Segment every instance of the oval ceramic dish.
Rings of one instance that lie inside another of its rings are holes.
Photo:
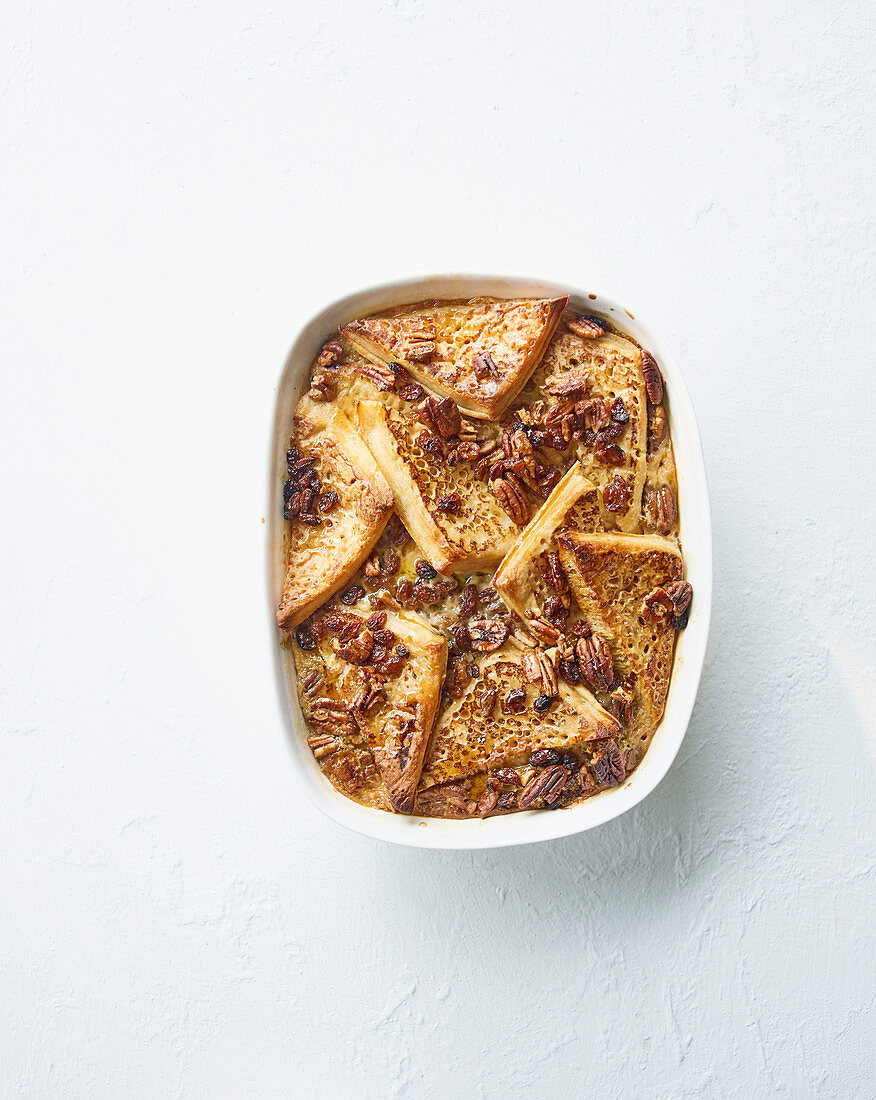
[[[529,843],[572,835],[609,821],[636,805],[655,789],[670,767],[683,740],[693,708],[706,648],[712,593],[712,557],[710,506],[700,439],[691,400],[676,362],[660,335],[612,299],[596,293],[541,280],[483,275],[441,275],[397,281],[365,289],[333,302],[304,325],[293,345],[278,384],[268,458],[267,545],[268,628],[271,632],[279,709],[285,725],[296,777],[311,801],[333,820],[370,837],[412,846],[441,849],[477,849]],[[425,299],[471,298],[481,294],[497,297],[548,297],[570,293],[570,307],[605,315],[654,354],[666,381],[667,407],[679,484],[680,535],[688,580],[693,584],[694,598],[688,627],[678,637],[672,677],[664,716],[641,763],[621,786],[556,812],[530,811],[484,819],[462,820],[432,819],[395,814],[363,807],[336,791],[322,773],[307,744],[307,729],[297,699],[291,654],[283,648],[274,617],[283,579],[282,491],[286,452],[295,404],[309,377],[310,368],[324,340],[343,323],[378,310]]]

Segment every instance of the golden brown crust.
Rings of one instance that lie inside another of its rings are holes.
[[[402,363],[419,382],[441,396],[451,396],[463,411],[478,419],[496,420],[525,383],[546,348],[569,298],[500,300],[484,298],[466,302],[444,302],[405,307],[388,315],[357,320],[343,327],[342,334],[356,350],[366,357],[386,363]]]
[[[319,527],[308,527],[295,522],[290,529],[286,572],[277,617],[278,624],[283,631],[292,629],[345,584],[361,565],[377,541],[392,511],[393,501],[392,492],[370,453],[353,429],[344,413],[335,406],[315,403],[304,396],[295,411],[295,435],[303,456],[316,455],[318,473],[323,486],[338,493],[339,502],[335,518],[327,517]]]
[[[582,534],[570,533],[559,537],[560,557],[581,612],[594,630],[608,640],[618,680],[635,674],[637,703],[635,727],[628,734],[647,744],[662,716],[670,679],[676,632],[668,616],[656,622],[645,621],[641,613],[645,597],[657,587],[665,587],[682,578],[683,566],[681,552],[673,540],[656,536],[620,534]]]
[[[439,710],[423,768],[421,786],[425,788],[503,767],[524,764],[538,749],[572,750],[592,741],[614,736],[620,731],[617,723],[585,688],[558,683],[556,701],[546,713],[536,712],[534,702],[542,693],[541,686],[527,681],[521,660],[527,648],[510,639],[502,648],[488,655],[481,665],[479,678],[468,683],[461,698],[448,700]],[[523,691],[526,700],[519,711],[509,711],[507,703],[511,691]],[[491,690],[498,693],[489,715],[484,715],[483,698]]]

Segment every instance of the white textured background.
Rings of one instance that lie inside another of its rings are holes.
[[[4,1097],[653,1097],[873,1097],[874,578],[873,25],[866,1],[744,0],[734,5],[558,2],[187,3],[10,1],[0,12],[2,164],[2,571],[0,846],[0,1093]],[[274,383],[299,322],[344,291],[388,276],[448,270],[509,270],[584,284],[618,297],[665,332],[683,365],[699,414],[713,496],[716,590],[710,653],[689,735],[669,776],[644,805],[598,831],[546,846],[469,854],[415,852],[360,839],[321,819],[298,795],[273,700],[262,584],[264,465]]]

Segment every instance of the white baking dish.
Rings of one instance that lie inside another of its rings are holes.
[[[601,294],[540,280],[482,275],[443,275],[397,281],[359,291],[330,304],[304,325],[293,345],[278,384],[268,462],[267,544],[268,628],[271,632],[279,707],[292,755],[294,773],[307,795],[328,817],[364,835],[411,846],[444,849],[488,848],[541,841],[576,834],[615,818],[644,799],[668,772],[684,737],[696,696],[706,647],[712,594],[712,559],[710,505],[701,446],[692,404],[675,358],[657,333],[616,302]],[[548,297],[569,292],[572,306],[616,319],[618,328],[632,335],[656,357],[665,379],[667,409],[678,470],[680,529],[687,576],[695,593],[689,623],[679,637],[665,715],[641,764],[622,785],[564,810],[524,812],[482,820],[441,820],[404,816],[365,808],[339,794],[322,774],[306,742],[307,730],[295,694],[291,655],[281,647],[274,616],[282,585],[282,490],[287,446],[294,407],[322,342],[342,323],[385,307],[431,298],[469,298],[481,294],[499,297]]]

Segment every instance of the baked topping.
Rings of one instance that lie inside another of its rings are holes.
[[[288,522],[287,576],[278,621],[289,632],[310,748],[327,778],[349,798],[386,810],[461,818],[560,808],[618,786],[639,762],[662,715],[676,635],[687,624],[692,598],[676,541],[678,513],[675,469],[659,367],[652,355],[590,314],[572,315],[555,331],[565,300],[506,302],[478,298],[468,303],[426,303],[353,322],[322,346],[298,409],[283,488],[283,512]]]

